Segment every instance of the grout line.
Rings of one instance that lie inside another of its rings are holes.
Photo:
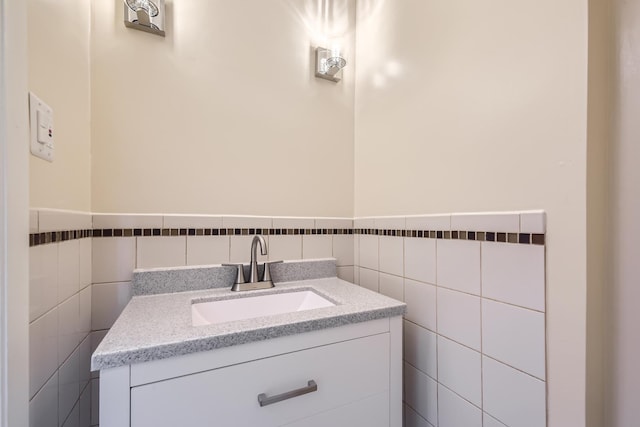
[[[50,376],[44,381],[43,385],[39,387],[35,393],[31,396],[29,398],[29,402],[31,402],[36,396],[46,385],[54,376],[58,374],[60,366],[58,366]]]
[[[483,411],[483,423],[484,421],[484,414],[486,414],[497,421],[505,427],[508,427],[507,424],[500,420],[499,418],[492,414],[484,410]],[[547,425],[546,423],[545,426]]]
[[[408,407],[420,418],[425,421],[428,425],[429,426],[433,427],[433,424],[432,424],[421,414],[405,401],[403,399],[403,404]]]
[[[482,412],[484,412],[482,408],[470,401],[466,398],[458,393],[457,392],[446,385],[442,383],[438,382],[438,385],[448,390],[463,400],[470,404],[474,407],[478,409]]]
[[[425,420],[430,426],[433,426],[418,410],[405,401],[403,401],[404,405],[405,405],[410,408],[414,412],[421,418]],[[436,413],[436,421],[437,419],[437,411]]]
[[[547,381],[525,371],[520,368],[511,365],[494,357],[487,354],[482,353],[482,356],[493,361],[501,364],[505,366],[513,369],[532,378],[533,379],[543,382],[543,383],[547,383]]]

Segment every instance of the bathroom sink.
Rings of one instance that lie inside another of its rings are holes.
[[[236,298],[192,303],[192,326],[200,326],[280,314],[304,311],[319,308],[335,306],[334,303],[312,291],[306,290]]]

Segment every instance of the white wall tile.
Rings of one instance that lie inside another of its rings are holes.
[[[79,377],[80,391],[84,390],[84,389],[88,384],[91,378],[90,372],[91,356],[91,336],[88,334],[78,347],[79,367]]]
[[[302,253],[303,259],[308,259],[329,258],[333,257],[333,246],[332,235],[304,235],[302,243]]]
[[[351,283],[355,283],[354,274],[354,268],[358,268],[357,267],[349,266],[338,266],[337,269],[337,277],[341,279]]]
[[[163,224],[163,215],[133,214],[93,214],[93,228],[98,229],[135,228],[162,228]]]
[[[163,236],[159,237],[137,237],[137,249],[136,268],[148,268],[167,267],[182,266],[186,265],[186,236]]]
[[[48,380],[44,386],[29,403],[29,427],[58,427],[58,373],[56,373]]]
[[[378,229],[389,230],[405,230],[405,216],[393,216],[391,217],[374,217],[374,228]]]
[[[439,384],[438,391],[438,427],[482,427],[482,413],[480,409],[460,397],[445,387]]]
[[[30,209],[29,212],[29,233],[39,233],[38,214],[39,213],[37,209]]]
[[[58,404],[59,424],[62,425],[69,415],[80,396],[80,364],[79,351],[75,350],[72,354],[60,367],[59,372],[59,387]]]
[[[62,302],[80,290],[80,251],[79,240],[71,240],[59,243],[58,252],[58,302]]]
[[[377,271],[364,268],[359,268],[359,285],[375,292],[379,292],[379,274]]]
[[[93,354],[102,340],[107,334],[108,330],[101,330],[99,331],[95,331],[90,334],[91,346],[90,353]],[[99,378],[99,371],[91,371],[91,378]]]
[[[505,304],[484,299],[482,303],[482,340],[484,353],[504,363],[544,380],[545,376],[545,319],[543,313]]]
[[[29,320],[32,321],[53,308],[57,305],[58,279],[58,244],[49,244],[36,246],[29,248],[29,295],[30,311]]]
[[[90,386],[91,386],[91,425],[96,427],[99,423],[99,379],[92,379]]]
[[[59,318],[58,359],[60,363],[67,359],[78,345],[82,339],[80,331],[81,330],[80,317],[79,294],[76,294],[58,306]]]
[[[353,283],[357,285],[360,285],[360,267],[355,267],[354,265],[354,279]]]
[[[406,230],[419,230],[442,231],[451,230],[451,215],[424,215],[420,216],[406,216]]]
[[[404,321],[404,360],[423,372],[435,379],[438,379],[437,372],[437,345],[436,334],[420,326],[408,321]]]
[[[360,266],[360,236],[358,235],[354,235],[353,238],[353,261],[355,266]]]
[[[491,242],[482,242],[482,295],[489,298],[541,311],[545,311],[545,273],[544,246],[534,245],[508,244]]]
[[[359,266],[375,270],[378,270],[378,236],[372,235],[359,235]]]
[[[354,218],[354,228],[359,229],[371,229],[375,227],[375,219],[372,217],[362,217],[358,218]]]
[[[91,427],[91,387],[87,385],[82,392],[80,397],[79,408],[80,413],[79,416],[79,423],[80,427]]]
[[[227,217],[223,217],[223,228],[273,228],[272,223],[273,225],[272,218],[268,217],[254,216],[231,216]]]
[[[76,230],[83,229],[90,229],[92,226],[91,214],[85,212],[61,210],[49,209],[40,209],[38,214],[39,232]]]
[[[480,298],[478,297],[442,288],[437,288],[437,332],[442,335],[469,347],[480,351],[481,345],[481,336],[480,324],[481,320],[480,307]]]
[[[537,427],[544,426],[546,422],[545,383],[544,382],[487,357],[483,357],[483,407],[484,411],[503,422],[508,426],[525,427]]]
[[[230,242],[230,236],[187,236],[186,245],[186,265],[200,265],[221,264],[229,262]]]
[[[118,282],[116,283],[94,284],[92,288],[92,330],[96,330],[109,329],[113,324],[119,315],[131,298],[132,294],[131,282]]]
[[[354,235],[333,235],[333,257],[336,258],[338,266],[347,266],[354,265]]]
[[[56,371],[58,367],[58,309],[53,309],[29,325],[29,396],[33,397],[36,393]]]
[[[67,418],[62,425],[62,427],[79,427],[79,403],[78,401]]]
[[[353,226],[354,222],[352,218],[315,218],[315,228],[322,229],[349,229],[354,228]]]
[[[418,281],[436,284],[436,240],[423,238],[404,238],[404,273],[405,277]]]
[[[315,219],[306,217],[274,217],[272,221],[273,228],[298,229],[311,229],[315,228]]]
[[[421,416],[434,425],[437,425],[438,415],[438,405],[437,382],[423,373],[406,363],[404,365],[404,379],[405,401],[409,405]]]
[[[404,427],[433,427],[433,425],[429,423],[409,406],[405,405],[404,409],[405,413],[405,420]]]
[[[91,320],[92,288],[90,285],[79,292],[78,297],[79,295],[79,335],[83,338],[91,332]]]
[[[436,331],[436,322],[437,318],[436,305],[436,287],[432,285],[426,284],[405,279],[405,301],[407,308],[405,318],[417,324],[433,331]]]
[[[480,295],[481,288],[480,279],[481,275],[480,268],[480,242],[459,240],[443,240],[439,239],[436,244],[437,256],[437,285],[476,295]]]
[[[249,263],[251,256],[251,244],[254,236],[230,236],[230,263]],[[262,262],[267,261],[267,256],[261,255],[259,244],[257,249],[258,261]],[[269,244],[269,236],[263,236],[268,248]]]
[[[520,215],[516,212],[508,213],[474,213],[452,214],[451,219],[451,230],[472,231],[507,232],[511,232],[515,233],[519,232],[520,226]]]
[[[302,259],[302,235],[273,235],[269,237],[268,259],[272,261],[285,260],[297,260]]]
[[[178,229],[182,228],[186,229],[191,228],[213,228],[218,229],[222,228],[223,221],[222,220],[222,216],[202,215],[163,215],[163,228],[173,228]]]
[[[92,284],[92,238],[84,238],[79,240],[79,266],[80,270],[79,274],[80,290]]]
[[[125,281],[131,281],[135,267],[136,245],[136,239],[133,237],[107,237],[105,238],[94,238],[92,245],[92,271],[93,283],[103,283]]]
[[[483,427],[507,427],[506,425],[497,420],[486,413],[483,413]]]
[[[379,271],[400,276],[404,275],[404,251],[403,238],[390,236],[379,236]]]
[[[544,211],[533,211],[529,212],[522,212],[520,215],[520,232],[525,233],[529,233],[544,234],[546,231],[546,215]]]
[[[382,294],[395,299],[399,301],[404,301],[404,279],[401,277],[390,275],[383,273],[379,273],[379,292]]]
[[[95,352],[95,351],[108,332],[108,330],[100,330],[96,331],[91,332],[91,353]]]
[[[482,404],[481,353],[447,339],[439,335],[438,340],[438,381],[479,408]]]

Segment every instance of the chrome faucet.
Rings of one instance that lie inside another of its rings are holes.
[[[268,254],[266,242],[264,238],[260,235],[255,235],[252,241],[251,246],[251,255],[250,268],[249,283],[256,283],[259,281],[258,276],[257,251],[257,244],[260,244],[261,253],[263,256]]]
[[[251,255],[249,269],[249,280],[245,282],[245,272],[243,264],[223,264],[223,266],[234,267],[236,270],[236,277],[235,282],[231,289],[233,291],[241,291],[263,289],[274,287],[271,277],[270,265],[280,263],[283,261],[277,261],[265,262],[263,266],[262,275],[259,274],[257,248],[259,243],[261,255],[268,255],[267,245],[263,236],[259,235],[254,235],[251,245]]]

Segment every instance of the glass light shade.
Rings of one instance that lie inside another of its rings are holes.
[[[156,17],[159,13],[158,7],[150,0],[125,0],[125,2],[130,9],[135,12],[142,10],[146,12],[150,17]]]

